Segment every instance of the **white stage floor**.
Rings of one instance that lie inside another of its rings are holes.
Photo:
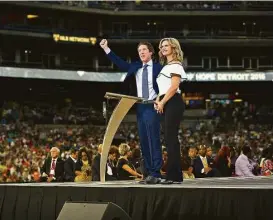
[[[103,183],[99,182],[79,183],[70,182],[58,183],[9,183],[11,184],[5,183],[0,185],[17,186],[22,186],[45,187],[50,187],[54,186],[61,187],[100,187],[123,188],[181,188],[221,188],[230,189],[234,188],[241,189],[273,189],[273,177],[250,177],[246,178],[232,177],[227,178],[211,178],[189,179],[185,179],[183,183],[181,184],[164,185],[160,184],[152,185],[143,184],[139,184],[138,181],[110,181]]]

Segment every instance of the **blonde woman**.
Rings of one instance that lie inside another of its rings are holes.
[[[121,144],[119,147],[119,151],[120,157],[117,164],[117,171],[118,179],[121,180],[130,180],[136,178],[141,178],[142,180],[143,176],[142,175],[138,173],[133,165],[129,160],[130,156],[131,158],[132,153],[130,149],[129,145],[125,144]]]
[[[183,179],[180,161],[181,161],[180,156],[180,146],[178,138],[178,132],[180,124],[182,120],[184,109],[185,109],[184,104],[179,86],[182,80],[187,78],[182,65],[183,57],[183,53],[181,49],[180,45],[177,39],[171,38],[165,38],[160,41],[159,48],[160,49],[159,54],[160,61],[163,66],[163,68],[157,78],[157,81],[159,89],[159,94],[155,102],[155,108],[159,114],[162,114],[163,118],[163,124],[165,144],[167,149],[168,157],[167,168],[166,181],[162,182],[164,184],[181,183]]]

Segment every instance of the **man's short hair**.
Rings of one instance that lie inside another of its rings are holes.
[[[155,53],[155,52],[154,48],[151,43],[150,43],[146,41],[142,41],[144,42],[140,42],[137,47],[137,49],[142,45],[148,46],[147,47],[150,52],[152,52],[153,56]]]
[[[251,152],[251,148],[248,146],[244,146],[242,149],[243,154],[246,155],[250,153]]]
[[[79,151],[77,148],[72,148],[70,151],[71,154],[74,154]]]
[[[192,150],[198,150],[196,146],[191,146],[186,148],[189,150],[187,151]]]
[[[198,150],[204,149],[207,149],[207,146],[203,144],[199,145],[197,147]]]

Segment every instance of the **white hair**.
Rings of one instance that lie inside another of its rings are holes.
[[[60,152],[59,148],[56,147],[52,147],[50,151],[50,152],[55,151],[57,151],[59,154]]]

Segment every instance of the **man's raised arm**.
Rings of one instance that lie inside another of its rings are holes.
[[[107,56],[114,64],[118,66],[118,67],[121,71],[125,71],[127,72],[129,70],[130,64],[122,59],[113,52],[111,50],[108,46],[108,41],[106,39],[102,39],[104,40],[101,40],[100,45],[103,50],[104,50],[107,55]]]

